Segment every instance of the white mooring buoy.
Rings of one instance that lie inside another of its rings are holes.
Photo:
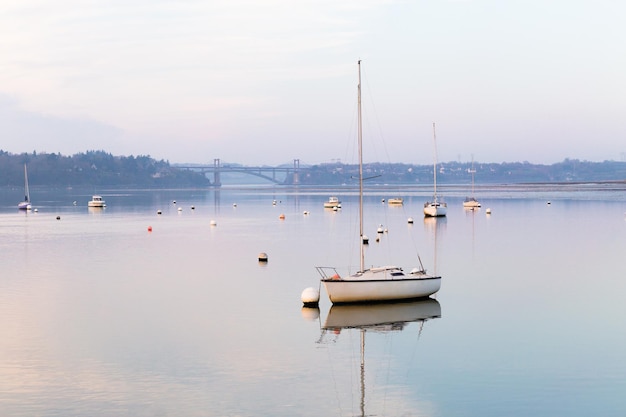
[[[210,226],[217,226],[217,222],[215,220],[211,220],[210,222]]]
[[[409,223],[407,224],[412,224],[414,223],[414,219],[411,217],[409,217],[407,221]]]
[[[320,296],[319,292],[316,288],[310,287],[304,289],[301,295],[301,300],[305,306],[317,306],[319,303]]]
[[[267,253],[263,252],[260,252],[258,256],[258,261],[261,262],[266,262],[268,261],[268,257]]]
[[[489,208],[486,209],[486,214],[489,215],[491,214],[491,209]]]

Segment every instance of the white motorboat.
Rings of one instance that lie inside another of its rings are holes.
[[[88,207],[102,208],[107,206],[101,195],[93,195],[91,200],[88,203]]]
[[[337,208],[341,207],[341,201],[337,198],[339,197],[332,196],[330,197],[329,197],[328,201],[324,202],[324,208]]]
[[[441,277],[428,274],[422,265],[418,257],[419,265],[406,274],[400,266],[385,266],[365,268],[364,251],[363,200],[363,161],[361,99],[361,68],[359,59],[358,64],[358,141],[359,163],[359,227],[360,269],[356,273],[342,277],[334,267],[316,267],[330,300],[333,304],[338,303],[356,303],[414,299],[430,296],[440,289]]]

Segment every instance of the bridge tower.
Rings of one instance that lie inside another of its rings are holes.
[[[299,159],[295,159],[293,160],[294,164],[293,185],[299,185]]]
[[[214,159],[214,178],[213,185],[219,187],[221,186],[220,171],[221,163],[220,165],[220,160],[221,159],[218,158]]]

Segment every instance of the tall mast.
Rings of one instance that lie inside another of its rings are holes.
[[[364,255],[363,232],[363,168],[362,145],[362,125],[361,102],[361,60],[358,60],[358,141],[359,163],[359,204],[360,248],[360,271],[364,271]]]
[[[29,187],[28,185],[27,170],[26,164],[24,164],[24,168],[25,186],[25,201],[30,202]]]
[[[436,191],[437,183],[436,178],[437,162],[437,158],[436,139],[436,135],[435,124],[433,121],[433,130],[434,150],[434,164],[433,162],[434,168],[434,203],[437,203],[437,189]]]
[[[472,199],[474,196],[474,172],[475,174],[474,165],[474,158],[472,153],[471,175],[472,173]]]

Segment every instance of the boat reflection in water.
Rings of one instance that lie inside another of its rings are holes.
[[[421,335],[424,323],[428,320],[441,317],[441,307],[438,301],[432,298],[426,298],[418,300],[407,302],[368,304],[353,304],[333,305],[330,309],[322,327],[322,335],[318,342],[323,344],[326,333],[331,333],[338,338],[342,330],[358,329],[360,333],[360,364],[359,371],[360,381],[359,390],[360,394],[359,415],[364,416],[377,414],[366,414],[365,407],[365,396],[366,392],[365,375],[366,371],[365,346],[366,333],[372,332],[379,333],[385,333],[402,331],[410,323],[415,322],[420,324],[419,333]]]
[[[373,304],[356,304],[334,305],[330,308],[328,315],[323,326],[323,330],[339,330],[344,328],[373,329],[383,330],[387,328],[403,328],[405,324],[411,322],[424,321],[430,319],[441,317],[441,307],[438,301],[432,298],[427,298],[410,302],[385,303]]]

